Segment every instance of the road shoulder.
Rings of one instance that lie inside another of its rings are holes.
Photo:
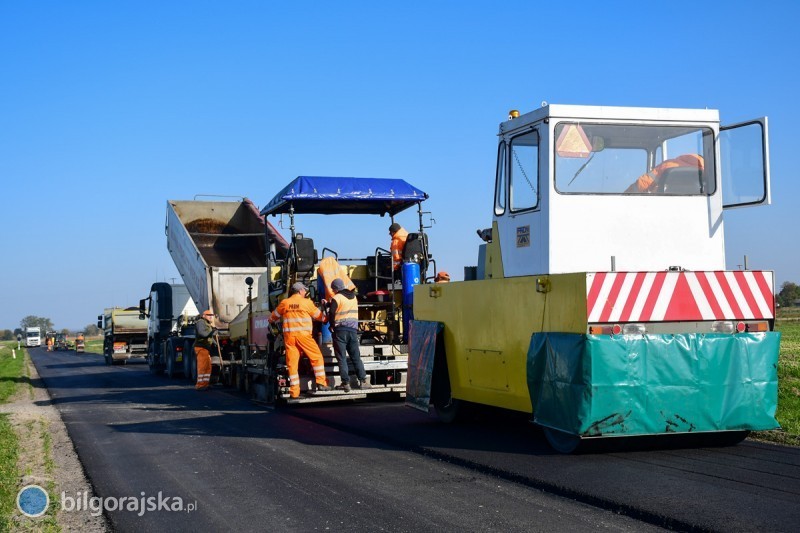
[[[14,396],[6,403],[0,406],[0,413],[8,413],[9,421],[17,436],[19,451],[17,466],[19,489],[31,485],[37,485],[47,490],[50,496],[49,510],[41,517],[29,518],[15,508],[10,521],[14,530],[46,530],[79,531],[91,533],[110,531],[104,515],[94,516],[88,511],[66,511],[61,508],[62,493],[68,496],[87,495],[87,501],[95,495],[87,478],[66,428],[57,409],[53,406],[46,388],[27,352],[25,356],[24,376]]]

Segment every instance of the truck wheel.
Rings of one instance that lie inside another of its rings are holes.
[[[546,438],[551,447],[557,451],[564,454],[570,454],[574,453],[580,448],[583,439],[579,436],[568,433],[548,427],[542,426],[543,431]]]
[[[449,374],[442,339],[440,335],[437,339],[437,345],[434,363],[433,374],[431,382],[431,401],[436,411],[437,416],[441,422],[448,423],[463,421],[469,418],[472,410],[473,405],[468,402],[461,400],[452,398]]]
[[[468,416],[469,406],[467,402],[449,397],[446,399],[434,399],[433,403],[437,416],[441,422],[450,423],[467,420]]]
[[[197,364],[195,354],[193,353],[190,358],[190,367],[189,378],[192,383],[197,383]]]
[[[184,344],[183,355],[184,353],[183,362],[183,373],[184,377],[187,381],[191,381],[192,377],[192,361],[195,357],[193,346],[193,342],[187,340]]]
[[[152,353],[148,353],[148,362],[149,370],[152,375],[159,375],[162,373],[162,369],[159,368],[155,363],[154,358]]]
[[[166,363],[166,373],[167,377],[171,379],[175,378],[177,373],[175,367],[174,356],[171,344],[167,344]]]

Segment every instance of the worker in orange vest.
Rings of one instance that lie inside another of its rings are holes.
[[[672,159],[667,160],[658,165],[649,172],[641,176],[630,186],[626,189],[625,193],[647,193],[655,191],[664,172],[669,169],[681,167],[698,169],[702,172],[704,168],[704,159],[700,156],[696,154],[685,154]]]
[[[335,352],[340,370],[341,383],[335,389],[350,392],[350,380],[347,359],[348,353],[355,368],[357,380],[357,388],[361,389],[372,388],[367,379],[364,366],[360,356],[359,342],[357,334],[358,328],[358,303],[354,291],[347,289],[341,279],[337,278],[330,284],[334,295],[330,303],[330,328],[332,333]]]
[[[446,283],[450,282],[450,275],[445,271],[441,271],[436,274],[434,281],[436,283]]]
[[[300,383],[298,367],[301,351],[310,359],[315,376],[316,391],[330,391],[325,374],[324,360],[318,345],[313,337],[313,319],[322,322],[326,321],[325,315],[310,300],[306,298],[307,290],[303,284],[298,282],[292,285],[290,296],[281,301],[269,318],[269,322],[274,323],[282,319],[283,337],[286,355],[286,363],[289,375],[289,390],[291,398],[298,398],[300,394]]]
[[[197,366],[197,372],[196,391],[203,391],[209,390],[212,369],[210,349],[214,346],[214,337],[216,330],[213,325],[214,314],[211,310],[207,310],[195,321],[196,332],[196,336],[194,344],[194,348]]]
[[[389,228],[389,233],[392,239],[390,249],[392,255],[393,269],[398,270],[402,264],[403,260],[403,253],[408,236],[408,232],[398,223],[392,223]]]

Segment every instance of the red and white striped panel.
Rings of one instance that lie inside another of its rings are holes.
[[[711,272],[604,272],[587,274],[587,311],[589,323],[634,322],[770,319],[774,317],[773,273],[769,271],[715,271]]]

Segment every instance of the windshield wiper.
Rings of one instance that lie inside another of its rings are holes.
[[[578,176],[586,167],[590,162],[593,158],[597,152],[594,152],[587,160],[576,172],[572,179],[567,183],[569,187],[572,183]]]

